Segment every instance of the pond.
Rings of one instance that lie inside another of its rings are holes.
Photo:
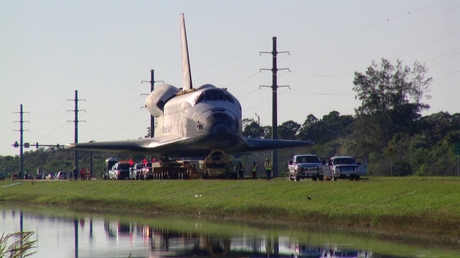
[[[57,207],[22,205],[0,203],[0,233],[11,233],[21,231],[33,231],[32,240],[37,240],[34,257],[186,257],[363,257],[460,257],[460,245],[448,238],[421,237],[399,234],[387,234],[372,232],[352,231],[345,229],[314,225],[275,223],[268,223],[230,219],[207,218],[198,216],[182,217],[176,215],[152,213],[139,215],[126,213],[110,214],[75,211]]]

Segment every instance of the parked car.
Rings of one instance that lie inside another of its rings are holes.
[[[55,175],[54,179],[57,180],[64,180],[68,179],[67,173],[65,172],[60,171]]]
[[[132,168],[131,166],[131,171],[130,176],[132,179],[136,179],[136,180],[140,179],[144,179],[144,177],[142,169],[143,167],[144,169],[145,165],[144,163],[136,163]]]
[[[2,173],[0,173],[0,180],[6,180],[6,175]]]
[[[315,181],[319,179],[319,180],[324,181],[324,176],[320,159],[316,155],[312,154],[299,154],[293,156],[289,162],[288,166],[289,172],[289,176],[290,180],[299,181],[297,180],[303,179],[310,178]]]
[[[109,171],[109,177],[110,179],[121,180],[129,180],[129,171],[130,167],[129,163],[115,163]]]
[[[46,174],[44,173],[40,173],[36,175],[35,179],[38,180],[47,179],[45,178]]]
[[[153,179],[153,175],[152,162],[149,162],[145,164],[145,165],[141,170],[143,175],[145,179]]]
[[[365,158],[366,157],[354,157],[357,163],[358,167],[358,172],[359,176],[367,176],[367,162]]]
[[[366,161],[364,157],[359,157],[361,162],[357,162],[355,157],[349,156],[336,156],[330,158],[328,166],[334,180],[341,179],[359,180],[361,176],[367,176],[367,165]]]
[[[54,174],[52,173],[47,173],[46,172],[45,177],[44,179],[49,180],[53,180],[54,178]]]
[[[104,169],[103,173],[102,178],[106,180],[109,179],[110,179],[109,172],[112,167],[117,163],[118,163],[118,158],[114,157],[111,157],[106,159],[104,165]]]

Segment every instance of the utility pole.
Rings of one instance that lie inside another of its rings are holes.
[[[152,68],[151,73],[151,80],[149,81],[141,81],[141,83],[144,82],[149,82],[151,86],[150,92],[153,92],[154,88],[154,83],[157,82],[163,82],[164,84],[164,81],[155,81],[154,78],[154,71]],[[150,137],[153,138],[154,136],[155,123],[155,119],[151,114],[150,117]],[[149,95],[147,94],[141,94],[141,96],[145,95]]]
[[[74,143],[78,143],[78,121],[79,123],[78,116],[78,112],[81,111],[86,111],[84,110],[79,110],[78,107],[78,101],[81,99],[78,99],[78,90],[75,90],[75,98],[73,99],[69,99],[66,101],[74,101],[75,103],[75,109],[73,110],[67,110],[68,112],[70,111],[75,113],[75,117],[73,121],[71,120],[66,121],[68,122],[74,122]],[[78,150],[74,150],[74,157],[75,167],[78,171],[79,165]],[[85,122],[84,120],[80,122]],[[85,101],[87,100],[82,100]]]
[[[18,177],[22,179],[24,176],[24,166],[23,149],[24,145],[23,136],[24,131],[23,127],[23,123],[29,121],[24,121],[23,118],[23,114],[26,113],[30,113],[28,112],[24,112],[23,110],[23,106],[24,105],[20,104],[20,112],[13,112],[15,113],[19,113],[20,115],[20,121],[14,121],[20,123],[20,131],[19,129],[20,135],[20,141],[19,145],[20,149],[20,172],[18,176]],[[14,147],[18,147],[17,141],[14,145]],[[27,149],[29,147],[29,143],[27,143],[26,146]]]
[[[272,69],[260,69],[260,71],[265,70],[272,70],[272,85],[270,86],[261,85],[259,88],[264,87],[272,87],[272,126],[271,139],[277,139],[277,99],[277,89],[280,87],[289,87],[288,85],[284,85],[280,86],[277,85],[277,71],[282,70],[290,70],[287,68],[277,68],[277,53],[289,53],[288,51],[284,51],[280,52],[277,51],[277,38],[273,36],[273,48],[272,52],[260,52],[260,54],[265,53],[272,54]],[[272,150],[272,165],[273,177],[278,177],[279,173],[278,172],[278,150]]]
[[[89,179],[93,178],[93,152],[91,151],[89,151],[89,158],[90,164],[89,168],[90,174],[90,178],[87,179]]]
[[[154,137],[155,127],[155,118],[150,113],[150,138],[152,138]],[[154,90],[154,83],[157,82],[163,82],[164,84],[164,81],[155,81],[154,78],[154,71],[152,68],[151,73],[151,80],[149,81],[141,81],[141,83],[144,82],[149,82],[151,86],[150,91],[151,92],[155,91]],[[150,155],[150,160],[152,160],[152,155]],[[141,96],[145,95],[149,95],[147,94],[141,94]]]
[[[154,136],[154,127],[155,119],[151,114],[150,117],[150,137],[153,138]],[[154,82],[155,84],[154,77],[154,71],[152,68],[151,73],[151,78],[150,82],[151,86],[151,91],[149,92],[153,92],[154,88]]]
[[[155,119],[151,114],[150,118],[151,116],[150,123],[150,137],[153,138],[154,136],[154,125]],[[151,82],[150,80],[151,88],[151,92],[153,92],[154,88],[154,82],[155,84],[154,77],[154,71],[152,68],[151,73]]]
[[[459,175],[459,170],[460,154],[460,142],[456,142],[455,144],[454,142],[454,152],[456,156],[457,154],[457,178]]]

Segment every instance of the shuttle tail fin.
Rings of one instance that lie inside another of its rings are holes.
[[[180,14],[181,28],[181,39],[182,67],[183,74],[182,83],[182,87],[184,91],[192,89],[191,71],[190,64],[188,49],[187,38],[186,34],[185,23],[184,14],[182,13]]]

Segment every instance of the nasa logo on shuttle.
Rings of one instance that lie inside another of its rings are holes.
[[[203,129],[203,125],[199,122],[201,121],[197,121],[197,128],[198,130],[202,130]]]

